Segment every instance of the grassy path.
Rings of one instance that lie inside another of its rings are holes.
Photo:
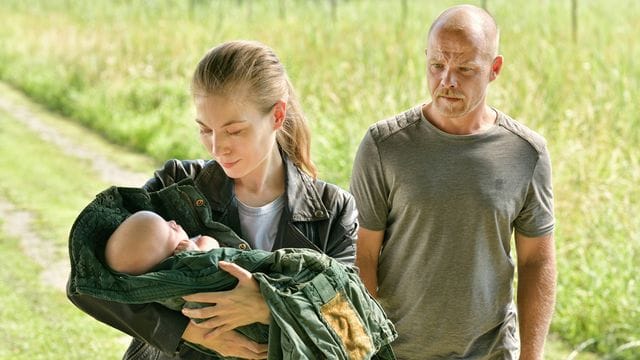
[[[68,231],[76,215],[93,196],[111,183],[134,186],[140,185],[156,166],[149,160],[136,154],[131,154],[109,144],[78,126],[46,112],[6,86],[0,84],[0,171],[4,176],[0,177],[0,253],[4,256],[0,266],[0,297],[4,300],[0,312],[0,359],[119,359],[128,341],[127,337],[85,315],[70,304],[63,293],[68,272],[67,239]]]
[[[51,114],[0,82],[0,172],[6,176],[0,177],[0,251],[5,261],[0,262],[0,296],[4,301],[0,314],[0,359],[119,359],[128,341],[126,336],[92,319],[73,307],[64,296],[64,286],[68,272],[67,245],[68,231],[75,217],[96,193],[110,185],[140,186],[157,165],[148,158],[108,143],[98,136],[69,121]],[[576,353],[551,337],[547,349],[547,359],[589,360],[598,358],[588,354]]]

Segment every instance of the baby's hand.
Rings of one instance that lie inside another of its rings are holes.
[[[189,240],[181,240],[176,247],[174,251],[174,255],[175,254],[185,251],[195,250],[199,250],[195,243],[193,241]]]
[[[220,246],[217,240],[212,237],[204,235],[200,235],[195,241],[195,244],[200,250],[204,251],[208,251],[212,249],[216,249],[221,247]]]

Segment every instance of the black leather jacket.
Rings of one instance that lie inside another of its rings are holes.
[[[318,250],[346,264],[353,264],[355,255],[355,242],[357,234],[357,213],[354,200],[349,193],[334,185],[313,179],[299,169],[283,155],[286,172],[286,182],[285,189],[286,203],[278,229],[274,249],[285,248],[309,248]],[[144,304],[125,304],[97,299],[86,295],[77,295],[67,292],[68,299],[79,308],[96,319],[147,343],[167,354],[172,354],[179,350],[181,336],[189,320],[181,314],[156,303]],[[233,191],[233,182],[224,172],[216,161],[192,160],[168,160],[144,186],[147,191],[156,191],[186,178],[192,178],[196,186],[205,196],[210,203],[215,220],[232,228],[237,234],[241,235],[237,206]]]

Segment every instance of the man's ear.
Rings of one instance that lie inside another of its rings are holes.
[[[274,130],[280,129],[283,125],[284,121],[286,117],[286,108],[287,104],[286,102],[282,100],[278,100],[275,104],[272,111],[273,111],[273,120]]]
[[[490,81],[492,81],[496,79],[502,69],[503,61],[504,60],[502,55],[499,55],[494,58],[492,65],[490,77]]]

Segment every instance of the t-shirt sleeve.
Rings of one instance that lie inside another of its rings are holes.
[[[388,192],[384,177],[381,158],[378,146],[369,129],[365,135],[358,149],[354,162],[350,187],[350,191],[354,196],[359,215],[358,219],[361,227],[371,230],[377,231],[386,229],[388,213]]]
[[[524,206],[515,220],[514,225],[517,232],[529,237],[537,237],[549,234],[553,231],[555,222],[554,216],[552,184],[551,163],[547,149],[544,147],[540,154],[533,173],[532,179],[529,185]]]

